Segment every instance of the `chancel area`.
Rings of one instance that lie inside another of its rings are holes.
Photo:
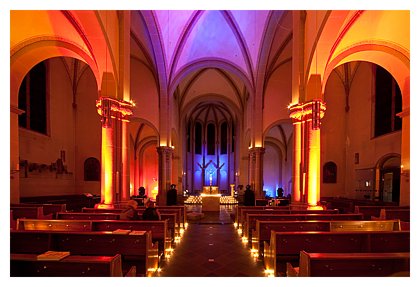
[[[10,10],[10,277],[292,277],[410,277],[410,10]]]

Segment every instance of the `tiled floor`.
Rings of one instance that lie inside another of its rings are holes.
[[[255,261],[251,256],[250,252],[242,242],[234,227],[229,214],[230,210],[222,206],[220,212],[204,212],[204,218],[195,222],[189,222],[189,225],[182,238],[181,242],[177,244],[171,258],[167,261],[163,261],[162,270],[159,275],[161,277],[264,277],[263,266],[262,261]]]

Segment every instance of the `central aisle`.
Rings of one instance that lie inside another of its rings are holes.
[[[161,277],[258,277],[264,277],[263,261],[255,261],[251,256],[250,252],[242,242],[234,227],[227,211],[222,207],[220,212],[204,212],[204,218],[196,222],[189,222],[189,225],[182,238],[181,242],[177,244],[171,258],[163,263],[162,270],[159,275]]]

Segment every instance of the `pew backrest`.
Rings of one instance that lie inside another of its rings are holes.
[[[363,215],[361,214],[247,214],[246,219],[243,225],[243,235],[249,239],[249,235],[252,235],[252,230],[256,229],[256,220],[265,221],[293,221],[316,220],[325,220],[329,221],[340,220],[340,221],[347,220],[361,220]]]
[[[392,209],[382,208],[380,212],[380,219],[388,220],[393,219],[398,219],[405,222],[410,222],[410,209]]]
[[[298,261],[299,253],[302,249],[308,252],[327,253],[366,253],[373,252],[377,253],[386,252],[410,252],[410,233],[407,231],[386,231],[332,232],[281,232],[271,231],[271,236],[269,245],[265,244],[264,248],[269,250],[264,250],[264,264],[274,269],[275,274],[279,271],[286,272],[286,261],[296,264]]]
[[[380,216],[381,209],[409,209],[409,206],[392,206],[374,205],[356,205],[354,211],[356,213],[361,213],[364,215],[364,219],[367,220],[371,220],[372,216],[377,218],[381,217]]]
[[[168,225],[167,220],[156,221],[136,220],[129,221],[121,220],[91,220],[92,227],[92,231],[114,231],[119,229],[128,230],[145,230],[151,232],[152,240],[154,242],[158,241],[159,252],[165,256],[168,255],[167,249],[168,250],[171,248],[172,242],[168,229]]]
[[[46,203],[14,203],[16,204],[11,204],[12,207],[42,207],[43,209],[43,214],[46,215],[52,214],[52,217],[55,218],[55,214],[59,212],[66,212],[66,204],[62,204]]]
[[[10,208],[13,212],[13,219],[23,218],[44,219],[50,219],[52,218],[52,214],[44,215],[44,211],[42,206],[11,206]]]
[[[76,212],[60,212],[56,214],[56,219],[66,219],[87,220],[119,220],[120,218],[120,214],[118,213],[96,213]]]
[[[69,277],[119,277],[123,276],[121,255],[117,254],[113,256],[92,256],[70,255],[60,260],[47,261],[38,259],[38,254],[16,254],[12,253],[10,260],[10,276],[13,277]]]
[[[85,231],[92,231],[92,222],[89,220],[75,220],[53,219],[23,219],[21,218],[17,220],[17,229],[20,230],[56,231],[66,231],[70,232]]]
[[[397,273],[402,273],[409,277],[410,265],[410,254],[406,252],[396,253],[311,253],[304,251],[300,251],[299,268],[298,277],[377,277],[392,276]]]
[[[19,230],[10,232],[10,237],[11,253],[42,253],[49,250],[60,251],[68,251],[73,255],[108,256],[113,256],[116,254],[121,254],[123,261],[123,269],[128,270],[133,265],[135,265],[138,273],[145,275],[149,274],[150,270],[156,270],[158,265],[158,257],[157,250],[152,243],[150,231],[143,231],[136,234],[124,234],[108,232],[74,232],[52,231],[26,231]]]

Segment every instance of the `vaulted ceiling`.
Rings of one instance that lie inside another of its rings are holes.
[[[198,104],[203,105],[203,98],[207,102],[212,104],[223,102],[228,107],[231,114],[238,116],[238,112],[242,111],[248,98],[255,90],[257,83],[264,85],[269,79],[274,70],[283,63],[291,58],[292,18],[290,11],[213,11],[160,11],[139,11],[132,14],[132,47],[132,56],[139,58],[157,76],[156,82],[169,88],[169,95],[174,96],[182,113],[186,115],[191,113]]]

